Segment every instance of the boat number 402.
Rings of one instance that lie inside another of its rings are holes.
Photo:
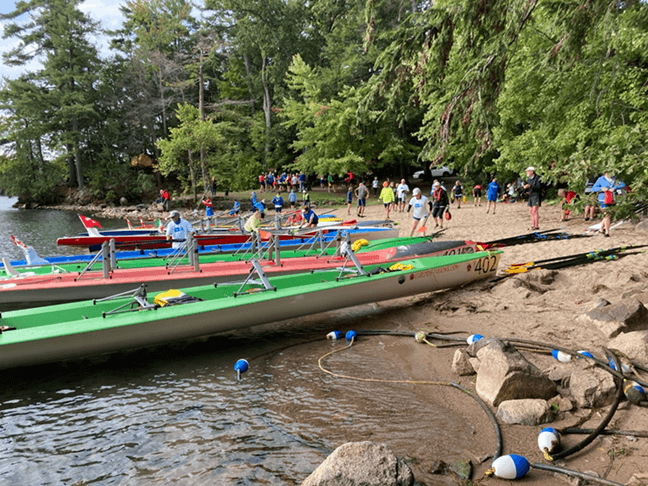
[[[496,267],[497,261],[497,257],[493,255],[492,256],[481,258],[476,260],[475,264],[474,271],[483,273],[487,273]]]

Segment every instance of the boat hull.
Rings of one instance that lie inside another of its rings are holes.
[[[245,293],[236,297],[233,293],[240,287],[232,285],[195,287],[184,290],[188,294],[199,298],[219,293],[210,300],[152,310],[143,310],[100,317],[108,304],[117,307],[123,299],[100,303],[84,302],[2,313],[2,325],[14,326],[18,329],[0,334],[0,368],[4,369],[88,356],[198,337],[338,309],[456,287],[494,276],[500,257],[500,252],[480,252],[475,254],[405,260],[413,269],[368,276],[358,276],[336,280],[338,272],[304,273],[287,277],[275,277],[272,281],[275,291]]]
[[[165,267],[123,268],[112,271],[107,279],[101,270],[89,272],[81,277],[76,273],[39,275],[0,281],[0,298],[2,302],[0,310],[12,310],[37,306],[91,299],[97,299],[135,289],[142,284],[146,284],[149,292],[163,291],[171,287],[180,288],[226,282],[246,277],[250,270],[250,264],[246,261],[217,261],[213,263],[201,264],[197,273],[192,266],[185,265],[171,272]],[[449,255],[473,253],[478,249],[477,243],[464,241],[428,242],[410,245],[397,245],[383,250],[359,252],[355,256],[362,265],[387,264],[417,256]],[[340,266],[346,261],[343,257],[319,256],[282,258],[279,264],[274,261],[263,260],[261,263],[265,272],[270,275],[288,275],[307,271],[328,269]]]

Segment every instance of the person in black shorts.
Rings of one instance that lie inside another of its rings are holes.
[[[474,200],[474,207],[481,206],[482,189],[482,186],[478,183],[473,188],[472,193]]]
[[[439,227],[443,228],[443,216],[449,204],[449,198],[447,192],[438,181],[433,184],[431,199],[433,204],[432,212],[432,216],[435,222],[435,227]]]
[[[453,197],[457,203],[458,210],[461,206],[462,199],[463,195],[463,188],[459,180],[458,179],[452,189],[452,193]]]
[[[539,230],[539,208],[541,204],[541,182],[539,176],[536,174],[533,166],[529,166],[526,170],[526,174],[528,178],[527,183],[522,186],[528,190],[529,198],[528,203],[532,226],[530,230]]]

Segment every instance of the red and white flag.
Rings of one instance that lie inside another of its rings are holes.
[[[127,218],[126,217],[127,221],[128,227],[131,231],[133,229],[132,225],[129,219]]]
[[[78,215],[82,222],[85,228],[89,228],[96,227],[102,228],[102,227],[99,222],[93,219],[79,214],[80,215]]]
[[[12,235],[10,235],[13,242],[16,246],[24,248],[28,248],[26,247],[28,246],[21,241],[16,238]]]

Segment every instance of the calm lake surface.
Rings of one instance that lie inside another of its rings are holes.
[[[408,460],[419,482],[429,485],[454,485],[453,479],[427,473],[432,459],[457,460],[485,453],[481,450],[472,450],[476,427],[466,416],[457,416],[452,408],[460,393],[423,387],[356,381],[324,373],[318,366],[318,359],[331,351],[346,347],[346,342],[326,341],[325,334],[334,329],[396,329],[403,303],[386,306],[372,304],[166,346],[25,369],[3,371],[0,392],[0,484],[19,485],[299,485],[337,447],[345,442],[367,440],[387,443],[397,455]],[[57,211],[21,211],[11,208],[14,200],[0,196],[1,255],[19,260],[23,253],[12,245],[10,234],[35,247],[41,256],[64,254],[66,249],[55,245],[56,237],[79,233],[83,229],[76,214]],[[412,339],[378,336],[361,339],[355,346],[326,358],[325,366],[345,375],[378,377],[385,380],[411,380],[411,350],[417,346]],[[238,383],[232,366],[239,358],[249,359],[250,369]],[[106,227],[124,226],[123,222],[99,220]]]

